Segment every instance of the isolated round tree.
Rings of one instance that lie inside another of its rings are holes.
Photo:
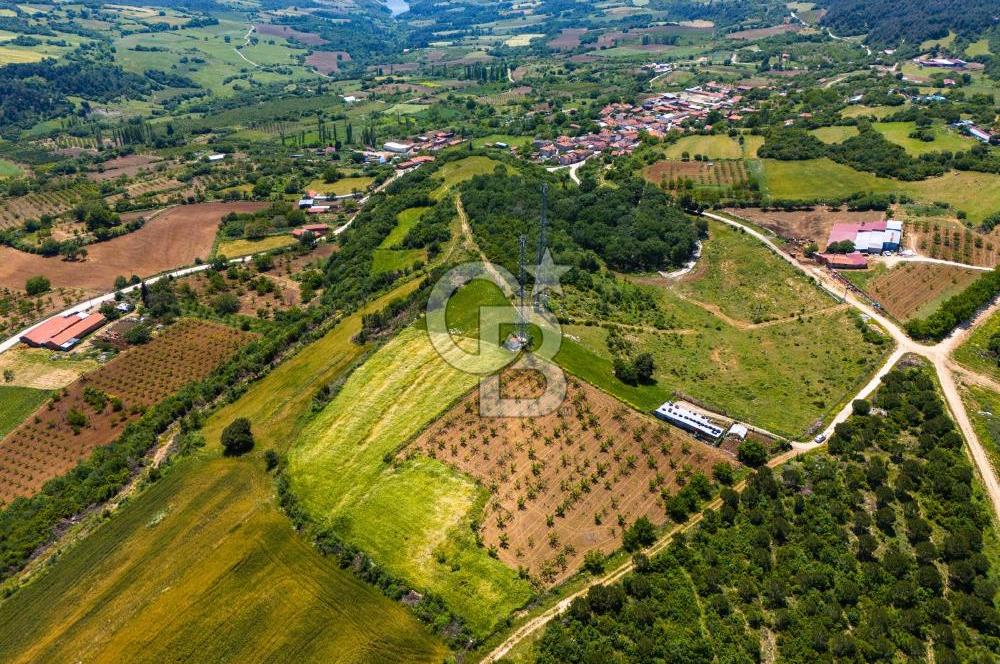
[[[241,455],[251,450],[254,444],[254,440],[249,420],[246,418],[237,418],[226,427],[222,432],[221,441],[224,449],[224,453],[228,456],[236,456]]]

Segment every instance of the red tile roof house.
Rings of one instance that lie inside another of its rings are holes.
[[[323,235],[330,231],[330,227],[325,224],[310,224],[297,228],[292,231],[292,235],[297,238],[301,237],[307,232],[317,235]]]
[[[20,340],[31,346],[48,348],[54,350],[66,351],[74,347],[88,334],[102,326],[106,321],[105,317],[99,313],[88,314],[80,313],[76,313],[63,316],[55,317],[46,321],[27,333],[21,336]]]

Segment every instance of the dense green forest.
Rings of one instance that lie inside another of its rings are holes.
[[[906,2],[895,0],[821,0],[820,5],[829,10],[821,23],[841,35],[868,34],[868,41],[879,44],[894,45],[904,42],[916,44],[928,39],[945,37],[950,30],[967,37],[978,35],[997,21],[997,4],[980,0],[910,0]]]
[[[578,189],[552,185],[548,190],[549,245],[558,261],[579,266],[589,264],[597,267],[596,256],[600,256],[609,268],[628,272],[650,271],[679,266],[690,258],[700,235],[705,235],[704,221],[695,221],[674,205],[670,197],[649,183],[633,177],[617,187],[597,187],[591,180]],[[461,197],[472,222],[476,236],[487,255],[516,273],[519,235],[526,235],[531,248],[537,243],[541,204],[541,179],[511,174],[502,166],[493,174],[477,176],[462,187]]]
[[[550,624],[538,645],[539,663],[614,662],[758,662],[764,651],[785,662],[926,661],[930,655],[937,664],[995,662],[1000,654],[1000,616],[995,608],[996,579],[989,577],[988,548],[996,546],[989,513],[973,486],[973,470],[962,449],[962,439],[945,413],[932,378],[926,368],[910,366],[889,373],[873,402],[855,401],[854,416],[837,427],[828,449],[809,454],[776,470],[758,469],[741,492],[724,489],[722,509],[707,512],[692,533],[676,535],[668,550],[652,559],[636,556],[637,570],[615,585],[596,587],[573,602],[564,617]]]

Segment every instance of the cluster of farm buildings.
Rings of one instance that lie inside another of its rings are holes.
[[[691,87],[679,92],[662,93],[649,98],[637,105],[613,102],[602,109],[598,132],[572,137],[565,135],[552,140],[537,140],[532,143],[534,160],[565,165],[580,162],[595,154],[607,152],[615,156],[630,154],[638,145],[643,134],[661,138],[669,132],[696,126],[710,128],[706,123],[711,112],[716,111],[726,118],[735,121],[741,119],[743,113],[754,112],[752,107],[740,107],[745,92],[752,88],[745,86],[738,86],[709,82],[702,86]]]
[[[871,222],[842,223],[834,224],[830,231],[827,242],[827,252],[816,254],[816,261],[831,268],[844,269],[863,269],[867,267],[867,255],[892,254],[899,251],[901,244],[903,225],[899,220],[890,219],[885,221]],[[830,251],[834,247],[845,247],[850,242],[851,251]]]

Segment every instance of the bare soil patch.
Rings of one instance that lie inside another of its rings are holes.
[[[129,422],[139,418],[146,408],[160,401],[190,382],[203,378],[255,336],[220,324],[185,318],[147,344],[130,349],[95,371],[80,377],[37,411],[35,415],[12,432],[0,444],[0,504],[38,491],[46,482],[67,472],[96,448],[113,442]]]
[[[836,223],[867,223],[881,221],[886,213],[879,211],[854,212],[843,210],[831,210],[822,206],[809,210],[787,211],[750,208],[744,209],[731,209],[726,211],[737,216],[748,219],[759,225],[772,231],[782,238],[790,240],[808,240],[815,241],[824,248],[832,226]]]
[[[122,176],[134,176],[144,169],[148,169],[152,165],[162,161],[159,157],[152,155],[134,154],[116,158],[103,162],[100,166],[102,170],[88,174],[89,178],[96,181],[110,180]]]
[[[262,35],[276,36],[288,39],[293,38],[304,44],[315,46],[327,43],[323,38],[314,33],[305,32],[299,31],[284,25],[264,24],[255,24],[254,28],[256,32]]]
[[[496,418],[479,416],[478,391],[473,392],[421,435],[402,455],[426,454],[445,462],[477,479],[491,494],[479,532],[486,546],[496,549],[498,557],[511,567],[522,568],[548,586],[574,574],[588,550],[610,552],[620,547],[623,527],[644,515],[657,524],[665,523],[664,498],[676,493],[698,471],[709,475],[714,463],[736,463],[731,456],[647,415],[629,409],[609,395],[570,377],[567,398],[556,414],[532,418]],[[507,397],[524,398],[538,393],[543,382],[535,372],[509,372],[502,377],[502,393]]]
[[[221,218],[230,212],[250,212],[266,207],[267,203],[238,201],[205,203],[174,207],[152,219],[136,232],[101,243],[88,246],[88,258],[80,261],[65,261],[57,257],[45,257],[25,253],[6,247],[0,247],[0,286],[22,288],[28,278],[38,275],[46,275],[54,287],[71,287],[109,291],[116,276],[136,274],[145,277],[193,263],[196,258],[207,258],[211,250]]]
[[[587,32],[587,28],[568,28],[562,30],[558,36],[548,42],[548,46],[555,49],[570,50],[574,49],[580,46],[582,36]]]
[[[338,71],[341,64],[351,61],[351,56],[345,51],[319,51],[313,53],[306,57],[305,62],[307,65],[311,66],[321,73],[327,75],[332,73]]]

